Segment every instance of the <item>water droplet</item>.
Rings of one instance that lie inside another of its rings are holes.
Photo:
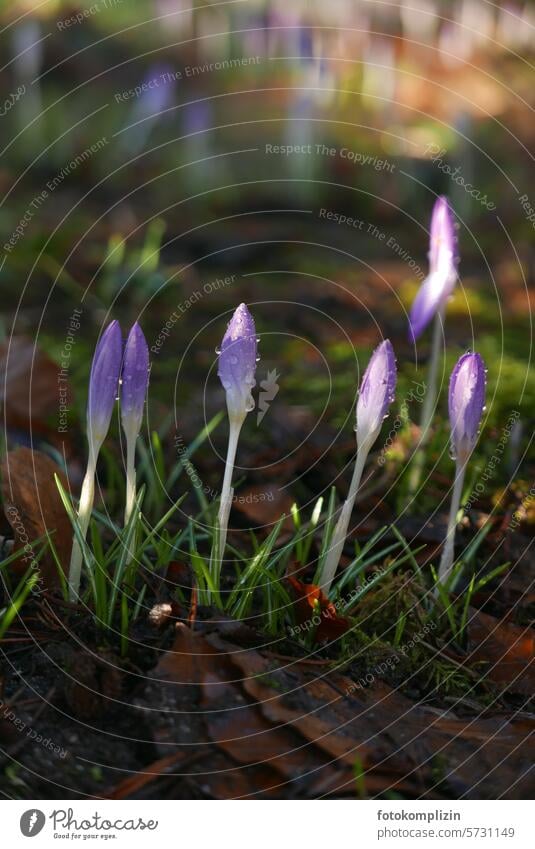
[[[261,358],[258,354],[255,359],[256,362],[259,362]]]
[[[449,449],[449,456],[451,460],[456,461],[457,458],[457,454],[454,446],[452,444]]]
[[[245,408],[247,412],[251,412],[255,407],[255,403],[253,398],[254,397],[250,396],[249,397],[246,401]]]
[[[215,349],[215,352],[218,357],[221,353],[221,349],[218,345]]]

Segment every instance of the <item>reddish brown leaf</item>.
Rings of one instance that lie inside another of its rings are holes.
[[[328,599],[319,586],[312,584],[306,584],[290,575],[287,579],[291,586],[296,599],[295,604],[298,624],[309,630],[315,629],[315,638],[318,642],[334,640],[343,635],[350,627],[350,620],[339,615],[334,604]]]
[[[266,485],[255,485],[240,491],[234,495],[233,508],[239,511],[255,524],[262,527],[271,525],[280,519],[283,514],[287,517],[283,527],[292,527],[291,510],[294,500],[287,491],[273,484]]]
[[[200,684],[207,674],[211,672],[216,674],[226,667],[231,678],[232,674],[228,669],[228,662],[226,656],[211,646],[202,635],[196,633],[183,623],[177,623],[174,643],[171,649],[165,653],[153,672],[154,678],[160,680],[185,685]]]
[[[59,402],[58,377],[59,367],[49,356],[38,349],[34,341],[30,337],[20,336],[4,342],[0,343],[0,403],[5,409],[5,415],[8,428],[34,431],[42,433],[47,431],[47,420],[53,413],[57,415]],[[71,390],[68,381],[65,385],[67,393],[66,400],[68,404],[71,399]]]
[[[535,633],[530,627],[522,628],[511,623],[498,620],[488,614],[473,610],[470,616],[468,626],[468,637],[471,662],[484,661],[488,665],[483,670],[483,674],[497,684],[504,685],[511,690],[531,697],[535,692]]]
[[[378,788],[381,781],[383,788],[426,798],[437,798],[447,784],[453,792],[472,798],[485,798],[489,794],[518,799],[529,790],[529,769],[533,760],[529,742],[533,735],[533,720],[510,720],[501,715],[466,719],[412,702],[402,694],[377,681],[369,688],[361,687],[346,676],[332,672],[320,676],[298,663],[275,663],[270,656],[250,651],[233,651],[232,660],[242,671],[242,685],[247,694],[255,699],[264,716],[272,722],[292,726],[306,738],[344,764],[354,764],[357,756],[363,766],[366,786]],[[439,786],[433,772],[437,757],[449,764]],[[225,644],[216,634],[206,639],[221,650]]]
[[[47,531],[53,534],[53,541],[62,565],[66,569],[68,565],[72,541],[72,528],[55,483],[54,474],[58,475],[64,487],[68,488],[67,480],[57,465],[47,456],[41,452],[22,447],[8,453],[3,459],[0,468],[4,513],[13,530],[15,538],[15,549],[20,549],[45,535]],[[49,588],[58,584],[59,578],[56,565],[51,552],[46,552],[39,562],[42,579],[42,588]],[[12,564],[16,574],[24,574],[30,563],[33,551],[29,550]]]

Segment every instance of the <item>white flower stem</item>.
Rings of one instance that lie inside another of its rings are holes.
[[[454,558],[454,546],[457,523],[457,519],[461,498],[464,481],[467,462],[468,458],[465,456],[458,459],[456,465],[455,479],[453,489],[447,531],[439,568],[438,579],[441,584],[445,585],[453,568]]]
[[[365,444],[358,449],[352,479],[350,485],[348,495],[343,505],[333,533],[329,549],[322,570],[320,584],[324,594],[328,594],[338,566],[347,535],[349,523],[358,491],[364,467],[369,451],[369,445]]]
[[[229,420],[229,436],[224,477],[221,494],[220,505],[218,517],[219,529],[219,547],[217,560],[220,567],[226,544],[229,517],[232,501],[233,492],[232,485],[232,477],[235,461],[239,436],[244,418],[231,417]]]
[[[136,474],[135,463],[137,434],[126,434],[127,457],[126,460],[126,493],[124,517],[124,525],[126,529],[135,506],[136,496]],[[135,544],[132,540],[132,548],[128,553],[126,562],[127,566],[131,562],[134,553],[133,549]]]
[[[96,464],[98,453],[90,447],[88,463],[82,487],[79,504],[78,519],[81,534],[85,539],[89,525],[94,499]],[[81,547],[76,535],[74,534],[69,571],[69,600],[74,602],[78,600],[83,555]]]
[[[419,487],[425,461],[425,448],[429,439],[430,429],[437,398],[437,384],[438,366],[443,336],[443,328],[445,312],[445,305],[437,313],[434,319],[430,358],[428,366],[426,391],[422,407],[420,425],[420,433],[418,449],[413,459],[413,463],[409,480],[409,497],[412,499]]]

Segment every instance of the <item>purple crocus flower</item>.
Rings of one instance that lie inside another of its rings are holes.
[[[121,148],[124,153],[133,156],[143,150],[149,139],[151,132],[158,122],[164,119],[166,111],[171,108],[174,100],[174,90],[176,85],[177,73],[172,67],[166,64],[158,64],[151,67],[141,82],[134,90],[137,95],[130,108],[125,126],[121,132],[120,141]]]
[[[225,333],[219,353],[218,375],[225,390],[229,420],[229,437],[218,517],[218,528],[213,556],[216,572],[220,569],[225,546],[232,498],[232,477],[240,431],[247,413],[253,409],[254,405],[251,390],[255,383],[255,373],[257,357],[257,341],[254,321],[246,305],[242,303],[237,307]]]
[[[446,197],[442,196],[436,200],[432,213],[430,233],[429,273],[422,284],[413,303],[410,315],[410,324],[409,333],[411,341],[415,342],[434,316],[443,306],[453,291],[457,277],[457,268],[458,262],[456,228],[452,212]]]
[[[121,396],[121,420],[126,439],[127,454],[126,461],[126,487],[125,524],[127,526],[135,506],[136,492],[136,478],[135,465],[136,443],[141,426],[149,378],[149,356],[147,343],[139,325],[136,321],[130,331],[126,342],[122,367]],[[132,549],[127,558],[129,563],[133,555]]]
[[[130,331],[126,342],[123,360],[121,390],[120,394],[121,402],[121,415],[122,423],[125,433],[133,432],[136,437],[140,430],[149,378],[149,354],[146,340],[139,324],[135,322]]]
[[[254,320],[246,305],[242,303],[237,307],[224,335],[219,354],[218,374],[226,393],[228,410],[230,418],[243,419],[246,413],[253,409],[254,403],[251,394],[251,390],[255,383],[255,373],[257,357],[257,341]]]
[[[357,438],[360,446],[365,443],[373,444],[378,435],[389,406],[394,399],[397,376],[395,356],[393,348],[389,340],[384,340],[373,353],[366,370],[360,388],[356,411],[357,425]]]
[[[90,373],[87,412],[87,426],[88,438],[93,450],[97,452],[108,431],[114,406],[117,396],[122,357],[122,341],[121,330],[118,322],[114,320],[108,326],[100,338],[95,350]]]
[[[451,374],[449,389],[449,414],[451,429],[453,453],[458,457],[467,457],[474,448],[477,438],[485,403],[486,372],[484,361],[478,353],[465,353],[458,361]]]
[[[321,585],[324,592],[328,594],[338,566],[348,532],[350,519],[358,492],[362,475],[368,454],[378,435],[389,406],[394,399],[397,375],[394,351],[389,340],[384,340],[372,354],[361,384],[356,412],[357,424],[357,455],[347,497],[339,514],[321,570]]]
[[[454,555],[455,535],[467,463],[476,442],[484,408],[485,399],[486,371],[484,361],[478,353],[465,353],[458,361],[451,374],[449,390],[449,413],[451,432],[452,454],[456,464],[446,537],[439,566],[438,579],[443,586],[448,586],[454,563]]]
[[[96,467],[99,451],[108,431],[111,417],[117,396],[122,357],[122,338],[119,323],[114,320],[108,326],[98,341],[93,358],[90,375],[87,411],[87,435],[89,446],[88,462],[79,501],[78,514],[78,524],[81,535],[85,539],[88,530],[94,499],[94,494]],[[82,550],[76,534],[74,534],[69,571],[69,599],[74,602],[78,599],[82,560]]]

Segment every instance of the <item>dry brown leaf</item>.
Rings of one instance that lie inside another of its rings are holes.
[[[72,527],[60,497],[54,478],[56,473],[66,490],[68,486],[67,479],[57,465],[46,454],[22,447],[8,453],[2,460],[0,470],[2,481],[2,496],[5,515],[14,532],[15,540],[15,549],[20,549],[45,535],[47,531],[53,534],[52,538],[60,560],[65,570],[68,565],[72,542]],[[42,577],[42,588],[51,588],[59,583],[57,568],[51,553],[47,551],[40,560],[39,565]],[[22,555],[12,564],[13,571],[17,574],[23,574],[30,564],[30,560],[24,560]]]
[[[315,642],[321,642],[335,640],[339,638],[349,629],[351,624],[350,620],[339,615],[335,606],[317,585],[304,583],[290,575],[286,578],[291,586],[296,599],[295,603],[298,624],[314,630]]]
[[[0,343],[0,403],[4,408],[8,428],[34,431],[40,433],[47,432],[47,419],[57,411],[59,402],[58,387],[58,365],[46,354],[39,349],[30,337],[20,336]],[[71,399],[71,390],[67,382],[67,404]]]
[[[283,527],[292,527],[291,510],[294,500],[287,491],[276,485],[270,484],[266,485],[254,485],[235,494],[232,507],[241,513],[258,526],[265,527],[270,530],[268,526],[274,524],[285,514],[286,518]]]
[[[498,620],[483,612],[473,610],[469,618],[468,627],[468,645],[470,652],[469,662],[486,661],[487,667],[482,669],[482,674],[496,684],[505,685],[507,689],[531,697],[535,694],[535,632],[529,627],[523,628],[508,622]]]
[[[513,719],[501,715],[467,718],[414,702],[377,680],[370,689],[360,687],[348,677],[331,670],[310,668],[298,658],[283,660],[262,649],[237,644],[225,623],[197,622],[198,633],[179,624],[174,648],[163,657],[138,704],[153,727],[154,739],[161,754],[168,755],[170,746],[182,752],[205,752],[198,777],[190,774],[188,785],[217,799],[261,795],[277,798],[312,798],[326,794],[337,799],[355,794],[353,766],[360,763],[367,794],[398,792],[409,798],[443,798],[444,793],[471,798],[522,798],[529,790],[529,770],[532,760],[529,744],[535,726],[531,718]]]
[[[532,754],[529,748],[535,725],[531,719],[511,720],[502,716],[465,719],[414,703],[401,693],[377,681],[370,689],[359,688],[347,677],[331,671],[319,676],[296,662],[283,664],[259,652],[238,650],[234,647],[231,662],[242,670],[243,688],[256,701],[264,715],[273,722],[290,724],[306,738],[348,765],[358,757],[365,770],[364,780],[371,776],[375,787],[380,779],[384,788],[412,795],[418,787],[418,794],[432,798],[439,792],[433,772],[438,759],[446,765],[444,781],[454,792],[470,798],[485,798],[486,794],[502,794],[506,798],[521,798],[528,790]],[[222,651],[225,642],[215,634],[207,636],[207,641]]]

